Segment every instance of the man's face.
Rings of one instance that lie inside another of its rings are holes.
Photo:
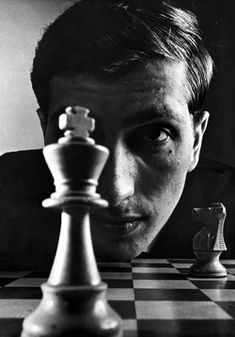
[[[58,110],[64,106],[81,106],[90,109],[90,116],[96,119],[96,130],[91,136],[98,144],[106,146],[110,151],[110,156],[99,181],[98,192],[110,203],[108,208],[91,214],[91,228],[96,255],[105,258],[123,260],[132,258],[145,250],[167,221],[177,204],[182,192],[187,172],[193,169],[196,165],[202,137],[202,128],[199,124],[194,130],[192,117],[188,110],[185,85],[185,68],[183,63],[166,63],[159,61],[122,77],[109,82],[98,79],[87,74],[79,74],[72,78],[55,76],[51,83],[50,107],[48,123],[45,132],[45,144],[56,142],[60,135],[58,129]]]

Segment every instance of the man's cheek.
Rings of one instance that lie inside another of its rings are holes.
[[[161,199],[160,202],[167,199],[165,198],[178,198],[182,191],[184,184],[186,176],[186,168],[187,166],[176,158],[168,157],[163,160],[158,158],[151,159],[144,165],[139,166],[138,171],[139,172],[138,177],[137,185],[140,193],[151,199]],[[176,194],[175,196],[171,194]]]

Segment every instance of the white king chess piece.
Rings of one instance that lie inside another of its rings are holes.
[[[96,144],[88,135],[94,130],[95,121],[88,116],[89,109],[81,107],[68,107],[59,120],[59,126],[64,132],[64,137],[60,138],[58,143],[46,146],[43,151],[48,166],[53,176],[56,190],[51,195],[49,199],[45,199],[42,206],[56,208],[61,211],[61,230],[57,250],[52,268],[47,282],[42,285],[43,297],[38,307],[24,320],[23,325],[22,337],[70,337],[81,336],[104,337],[122,337],[122,321],[120,317],[111,307],[107,301],[106,295],[107,285],[101,279],[97,266],[93,249],[90,230],[90,211],[109,205],[96,191],[99,177],[107,160],[109,152],[107,148]]]

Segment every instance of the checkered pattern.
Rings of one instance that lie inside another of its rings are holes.
[[[223,262],[229,273],[226,278],[214,279],[207,279],[193,278],[188,275],[188,270],[193,261],[183,260],[136,259],[128,263],[100,263],[99,268],[103,281],[108,284],[107,298],[110,304],[120,315],[123,319],[124,329],[124,337],[154,337],[158,336],[169,337],[211,336],[215,337],[220,336],[235,336],[235,261],[227,260]],[[46,281],[48,274],[43,272],[18,271],[14,272],[0,271],[0,337],[14,337],[19,335],[23,318],[37,306],[41,297],[40,284]]]

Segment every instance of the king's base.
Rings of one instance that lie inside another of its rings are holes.
[[[191,267],[189,272],[192,276],[196,277],[209,278],[214,278],[225,277],[227,276],[227,272],[226,268],[222,265],[219,259],[219,257],[221,253],[221,251],[194,251],[195,255],[197,256],[197,260]]]
[[[38,307],[29,315],[25,319],[23,323],[23,329],[21,337],[122,337],[121,321],[120,317],[114,312],[107,302],[105,297],[106,287],[106,283],[101,283],[96,286],[63,286],[52,286],[47,283],[42,285],[43,297]]]

